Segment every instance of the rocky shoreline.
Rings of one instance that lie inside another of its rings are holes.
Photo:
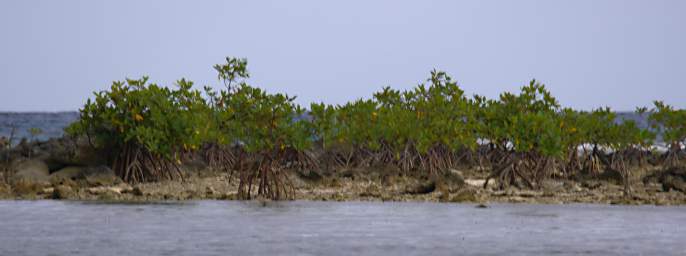
[[[488,186],[483,185],[490,171],[466,167],[448,170],[440,177],[403,173],[396,170],[385,170],[381,168],[345,169],[334,171],[307,171],[285,170],[294,190],[293,200],[340,201],[414,201],[487,204],[496,202],[557,204],[564,203],[581,203],[649,205],[686,205],[686,167],[668,168],[652,165],[632,170],[631,178],[632,196],[624,196],[621,174],[609,171],[579,177],[569,177],[545,180],[534,189],[512,186],[502,189],[492,179]],[[108,167],[106,159],[107,152],[96,152],[84,138],[65,137],[30,143],[25,140],[11,148],[7,140],[0,139],[0,200],[41,200],[45,199],[125,202],[153,202],[171,200],[238,200],[238,179],[230,173],[212,170],[203,160],[186,159],[181,166],[184,175],[183,179],[134,184],[127,184]]]
[[[324,176],[312,172],[306,173],[292,171],[287,173],[295,190],[295,200],[346,201],[413,201],[486,204],[495,202],[556,204],[567,203],[633,204],[676,205],[686,204],[686,195],[683,191],[683,181],[668,185],[652,180],[650,174],[643,176],[644,182],[636,182],[633,186],[633,196],[624,197],[619,181],[607,180],[584,180],[580,181],[560,180],[548,180],[537,190],[519,189],[511,187],[503,190],[493,185],[483,188],[485,173],[475,170],[451,170],[449,175],[440,179],[428,179],[372,170],[350,170]],[[39,160],[25,160],[19,165],[20,169],[12,178],[9,184],[0,185],[0,199],[25,200],[48,199],[97,201],[149,202],[171,200],[237,200],[238,181],[228,173],[212,171],[208,169],[189,171],[183,180],[169,180],[131,185],[123,182],[107,166],[83,167],[69,166],[50,174],[46,164]]]

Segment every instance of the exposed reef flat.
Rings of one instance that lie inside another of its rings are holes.
[[[647,169],[633,183],[631,196],[624,196],[621,181],[610,176],[559,180],[549,179],[541,184],[539,189],[521,189],[514,187],[502,189],[492,182],[487,187],[483,186],[487,173],[480,170],[452,170],[444,177],[417,177],[391,171],[370,169],[353,169],[324,175],[289,171],[288,176],[295,191],[293,200],[345,201],[417,201],[459,203],[477,203],[486,204],[494,202],[537,203],[553,204],[568,203],[633,204],[677,205],[686,204],[683,170],[664,171],[657,169]],[[31,160],[22,165],[35,171],[20,171],[12,178],[13,182],[0,185],[0,199],[44,199],[106,201],[148,202],[171,200],[237,200],[238,180],[229,173],[214,171],[210,169],[195,170],[187,169],[184,179],[132,184],[124,183],[106,167],[67,167],[44,176],[36,168],[40,169],[42,164],[39,160]]]

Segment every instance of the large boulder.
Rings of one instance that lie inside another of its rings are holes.
[[[463,181],[465,180],[464,175],[461,171],[453,169],[449,169],[445,174],[446,181],[462,185],[466,182]]]
[[[668,191],[673,190],[682,192],[686,193],[686,182],[685,180],[674,176],[666,176],[662,183],[663,189],[664,191]]]
[[[436,190],[437,185],[435,181],[434,180],[430,180],[425,182],[420,182],[410,185],[406,186],[405,193],[410,194],[426,194],[431,193]]]
[[[10,183],[12,186],[14,191],[19,194],[25,194],[36,193],[40,191],[44,188],[50,185],[49,170],[47,164],[42,161],[34,159],[29,159],[17,162],[12,169],[14,174],[11,177]]]
[[[658,182],[662,184],[662,189],[667,192],[671,190],[680,191],[686,194],[686,168],[682,167],[675,167],[654,174],[646,177],[643,180],[644,183],[651,183]]]
[[[49,169],[46,163],[40,160],[34,159],[24,159],[15,163],[13,167],[15,177],[28,177],[37,175],[42,177],[43,176],[49,176]]]
[[[455,191],[465,186],[466,182],[463,174],[460,170],[450,169],[443,174],[442,177],[441,181],[447,185],[450,191]]]
[[[80,179],[85,177],[85,172],[86,168],[82,167],[73,166],[69,166],[61,169],[51,174],[50,175],[50,180],[55,183],[55,182],[58,183],[67,180],[75,180]]]
[[[112,169],[106,166],[98,166],[96,167],[89,167],[84,170],[84,177],[89,186],[110,186],[122,183],[124,182],[116,175]]]
[[[83,137],[76,138],[64,137],[57,139],[52,139],[38,144],[35,148],[36,154],[43,158],[50,167],[51,170],[58,170],[67,166],[82,165],[95,166],[105,164],[107,154],[96,149],[89,143],[87,138]]]
[[[14,174],[12,178],[15,181],[24,179],[28,180],[49,181],[48,176],[50,175],[50,171],[47,164],[42,161],[34,159],[26,159],[18,162],[14,164],[13,171]]]
[[[619,171],[612,169],[606,169],[598,175],[598,179],[601,180],[610,182],[616,184],[622,184],[623,180],[623,176],[622,175]]]

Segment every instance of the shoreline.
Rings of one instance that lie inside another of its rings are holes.
[[[686,205],[686,166],[667,168],[661,165],[638,163],[631,171],[628,181],[631,186],[631,197],[624,196],[624,176],[617,171],[602,169],[592,174],[585,172],[577,172],[572,175],[564,175],[559,169],[534,184],[525,184],[520,181],[498,186],[493,178],[487,187],[482,186],[493,171],[487,166],[460,165],[432,174],[426,171],[402,171],[393,167],[329,168],[298,167],[279,170],[287,189],[292,190],[291,198],[280,197],[286,200],[330,201],[378,201],[465,203],[485,204],[494,203],[519,203],[558,204],[577,203],[639,205]],[[214,169],[199,151],[187,157],[178,166],[184,179],[165,179],[154,182],[136,183],[127,183],[111,169],[105,158],[106,154],[88,147],[83,140],[62,139],[27,144],[10,151],[0,151],[0,178],[0,200],[45,199],[97,201],[108,202],[146,202],[200,200],[238,200],[238,174]],[[257,188],[253,188],[251,198],[255,199]]]
[[[486,205],[496,203],[549,204],[609,204],[632,205],[686,205],[686,194],[672,189],[665,191],[662,184],[649,182],[637,182],[633,184],[633,196],[625,197],[622,192],[622,186],[611,180],[588,179],[579,182],[568,180],[546,180],[539,190],[513,188],[499,189],[492,185],[486,188],[482,188],[483,179],[473,175],[461,176],[464,171],[452,170],[453,177],[436,181],[411,176],[391,175],[382,171],[356,170],[324,176],[310,177],[295,171],[289,171],[288,176],[295,190],[294,197],[284,201],[327,201],[350,202],[425,202],[448,203],[470,203],[478,205]],[[4,184],[0,186],[0,200],[60,200],[117,203],[138,203],[179,202],[197,200],[237,200],[238,183],[234,176],[229,182],[230,174],[208,170],[190,172],[184,180],[171,180],[134,184],[124,183],[113,177],[98,177],[102,180],[86,179],[65,179],[58,181],[54,179],[48,184],[26,188]],[[272,200],[258,198],[251,200],[265,202]]]

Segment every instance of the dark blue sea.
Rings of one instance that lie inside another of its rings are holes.
[[[4,137],[8,138],[13,135],[14,143],[18,143],[22,138],[39,140],[46,140],[50,138],[61,137],[64,133],[64,128],[68,126],[71,123],[77,120],[79,116],[78,112],[0,112],[0,137]],[[32,138],[32,134],[28,131],[32,128],[37,128],[41,130],[41,133]]]

